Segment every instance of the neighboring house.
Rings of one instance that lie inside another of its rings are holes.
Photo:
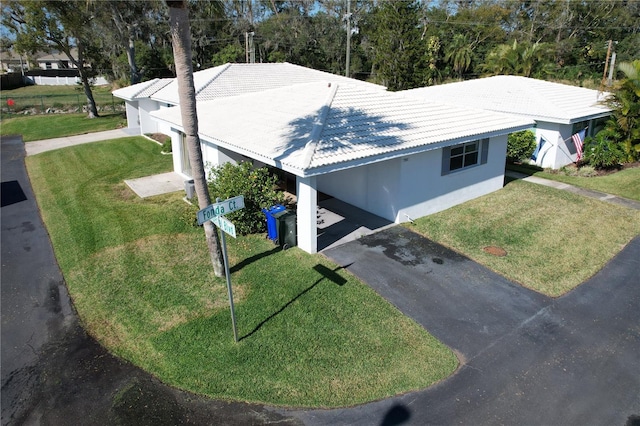
[[[2,49],[0,52],[0,69],[4,72],[19,72],[28,68],[26,60],[16,53],[11,49]]]
[[[194,82],[197,102],[260,91],[302,83],[325,81],[329,79],[336,81],[347,82],[385,91],[384,87],[288,63],[227,64],[200,71],[194,73]],[[158,79],[114,90],[113,95],[126,101],[128,128],[140,128],[140,134],[160,132],[169,134],[170,130],[162,127],[162,125],[148,119],[149,113],[157,110],[174,106],[179,104],[177,81],[173,79]],[[181,147],[173,147],[174,152],[179,151]]]
[[[44,70],[67,69],[76,68],[74,64],[70,61],[66,54],[62,52],[53,52],[38,56],[36,60],[38,67]],[[74,58],[77,58],[78,53],[77,49],[72,49],[71,53]]]
[[[539,150],[534,163],[542,167],[556,169],[576,161],[576,149],[572,141],[571,136],[586,128],[586,136],[593,136],[604,127],[604,123],[612,111],[600,103],[607,94],[594,90],[518,76],[495,76],[491,77],[408,90],[404,91],[407,96],[449,104],[512,114],[535,120],[536,140]]]
[[[395,223],[399,223],[440,211],[503,187],[507,134],[532,127],[534,122],[528,118],[413,99],[406,94],[387,92],[374,85],[363,84],[337,76],[331,76],[326,81],[292,85],[266,90],[237,95],[247,81],[239,78],[240,74],[219,86],[223,93],[212,91],[204,101],[206,90],[216,85],[206,84],[198,93],[199,134],[205,162],[212,165],[249,160],[256,165],[266,164],[279,169],[294,179],[297,199],[297,221],[298,247],[312,254],[317,251],[317,220],[318,192],[324,193]],[[183,144],[183,131],[179,108],[163,108],[149,115],[170,128],[174,149],[174,169],[186,177],[191,175]],[[167,96],[162,99],[166,102],[178,100]]]

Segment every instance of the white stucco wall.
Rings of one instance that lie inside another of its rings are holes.
[[[160,109],[159,104],[156,102],[149,99],[139,99],[138,102],[139,117],[141,132],[143,134],[154,133],[158,133],[159,123],[151,118],[149,114],[153,111]]]
[[[126,110],[127,126],[129,128],[139,128],[140,124],[138,108],[138,101],[125,101]]]
[[[542,136],[546,140],[535,162],[536,165],[545,168],[557,169],[565,165],[575,162],[576,158],[576,150],[571,139],[573,126],[569,124],[562,124],[538,121],[536,131],[536,143],[539,144]]]
[[[490,139],[487,163],[458,171],[442,176],[442,148],[402,158],[395,159],[320,176],[317,178],[318,190],[384,218],[397,223],[403,222],[437,212],[502,188],[504,183],[504,177],[507,137],[504,135]]]

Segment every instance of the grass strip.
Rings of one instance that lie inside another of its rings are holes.
[[[122,113],[118,113],[104,114],[99,117],[91,119],[87,118],[87,114],[82,113],[78,114],[60,114],[16,117],[2,120],[1,133],[3,135],[21,134],[24,142],[54,138],[115,129],[119,128],[126,127],[126,120]]]
[[[598,271],[633,238],[640,233],[640,212],[559,190],[517,180],[509,183],[501,190],[433,215],[422,218],[407,226],[440,243],[462,253],[508,278],[536,291],[555,297],[562,295],[579,285]],[[507,250],[507,256],[499,257],[487,253],[483,249],[489,246],[497,246]]]
[[[143,138],[127,138],[53,151],[27,158],[27,165],[42,213],[76,308],[88,331],[110,350],[144,368],[168,384],[212,397],[290,406],[331,407],[354,405],[426,387],[452,374],[458,363],[451,351],[358,280],[320,255],[309,255],[296,248],[282,252],[261,234],[228,239],[240,342],[234,343],[224,279],[214,277],[201,228],[191,228],[183,217],[193,213],[181,199],[181,193],[140,200],[122,184],[122,180],[170,170],[172,159],[161,155],[159,146]]]
[[[575,186],[598,191],[619,196],[630,199],[640,201],[640,167],[629,168],[613,173],[601,176],[591,177],[570,176],[560,173],[551,173],[536,167],[509,165],[508,169],[538,177],[570,184]]]

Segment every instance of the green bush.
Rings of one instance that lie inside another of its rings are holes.
[[[218,197],[223,200],[240,195],[244,196],[245,208],[230,214],[226,217],[235,224],[237,232],[245,234],[264,232],[266,228],[265,218],[261,208],[267,208],[277,204],[283,204],[285,199],[284,194],[277,189],[277,177],[271,174],[266,167],[254,168],[250,162],[243,162],[237,165],[229,163],[215,167],[211,171],[209,177],[209,187],[212,201]]]
[[[170,137],[167,137],[164,141],[162,145],[162,152],[169,153],[173,152],[172,151],[172,142]]]
[[[619,143],[609,139],[609,131],[603,130],[594,137],[590,137],[585,140],[584,153],[584,157],[583,162],[592,166],[598,169],[608,169],[618,167],[624,162],[625,154]]]
[[[529,159],[535,150],[536,144],[536,138],[534,132],[530,130],[521,131],[509,134],[507,148],[507,159],[512,162],[521,162]]]

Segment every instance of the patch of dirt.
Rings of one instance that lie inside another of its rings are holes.
[[[507,255],[507,252],[503,248],[495,246],[488,246],[483,248],[483,252],[484,251],[489,254],[500,257],[503,257]]]
[[[160,144],[162,144],[169,138],[170,140],[170,136],[166,135],[162,133],[150,133],[152,134],[147,134],[145,135],[154,140]]]

